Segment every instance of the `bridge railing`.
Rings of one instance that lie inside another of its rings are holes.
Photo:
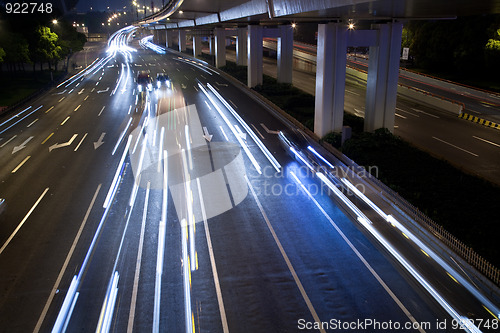
[[[500,286],[500,270],[476,252],[472,248],[461,241],[443,227],[434,221],[401,196],[368,172],[365,172],[370,181],[391,197],[393,202],[401,208],[420,225],[437,237],[440,241],[469,264],[489,279],[498,286]],[[346,158],[341,161],[356,169],[362,168],[353,161]],[[334,147],[324,147],[330,150]]]

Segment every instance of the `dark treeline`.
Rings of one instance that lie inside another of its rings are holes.
[[[403,32],[402,47],[409,47],[414,66],[429,71],[439,73],[445,73],[458,78],[491,78],[500,73],[500,15],[484,15],[480,16],[459,17],[453,20],[419,21],[411,21],[405,25]]]
[[[63,19],[58,19],[57,23],[53,22],[53,18],[60,16],[54,13],[50,15],[46,14],[30,14],[29,16],[9,15],[2,9],[0,16],[0,71],[7,71],[13,73],[26,70],[25,65],[27,64],[31,65],[35,76],[38,69],[43,71],[43,64],[47,64],[49,70],[58,70],[58,66],[60,62],[66,60],[73,53],[83,49],[86,39],[85,35],[76,31],[72,24]]]

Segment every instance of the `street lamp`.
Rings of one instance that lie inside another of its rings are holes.
[[[52,22],[54,25],[58,24],[58,23],[57,19],[53,19]]]

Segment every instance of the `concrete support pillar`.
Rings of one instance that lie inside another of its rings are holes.
[[[277,40],[277,81],[284,83],[292,83],[293,59],[293,29],[291,25],[284,25],[279,27],[279,36]]]
[[[173,44],[173,31],[169,30],[166,30],[166,46],[167,48],[171,48]]]
[[[257,25],[248,25],[248,41],[247,45],[248,49],[248,55],[247,59],[248,67],[248,87],[254,87],[263,83],[263,34],[262,27]]]
[[[364,126],[365,131],[373,131],[380,128],[387,128],[392,132],[394,129],[395,112],[399,71],[400,55],[402,31],[402,23],[397,22],[379,25],[377,45],[369,48],[369,60],[367,84],[365,117]]]
[[[179,30],[178,33],[178,41],[179,51],[181,52],[186,51],[186,31],[184,30]]]
[[[200,36],[193,36],[193,56],[196,57],[202,54],[202,37]]]
[[[247,29],[246,27],[244,28],[238,28],[237,31],[236,53],[236,61],[237,65],[244,66],[248,65],[247,64]]]
[[[209,49],[210,55],[215,55],[215,36],[209,36]]]
[[[336,23],[330,23],[328,24],[319,24],[318,29],[317,63],[316,80],[314,133],[315,132],[320,138],[332,131],[341,133],[343,124],[344,102],[345,89],[347,28],[344,24]]]
[[[217,68],[218,68],[222,67],[226,65],[226,34],[225,29],[221,28],[216,28],[214,32],[215,36],[215,64]]]

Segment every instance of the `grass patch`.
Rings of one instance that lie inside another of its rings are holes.
[[[50,72],[46,71],[42,72],[36,72],[36,79],[32,72],[18,72],[11,75],[9,72],[3,72],[0,78],[0,106],[9,106],[28,97],[34,93],[50,84],[51,80]],[[63,72],[53,72],[53,78],[55,79]]]
[[[461,240],[473,248],[495,265],[500,266],[500,249],[497,245],[500,231],[500,219],[496,210],[500,196],[500,188],[486,181],[465,173],[446,162],[417,149],[384,129],[371,133],[356,133],[351,140],[346,141],[342,148],[342,152],[362,166],[377,166],[379,179],[421,210],[432,219]]]

